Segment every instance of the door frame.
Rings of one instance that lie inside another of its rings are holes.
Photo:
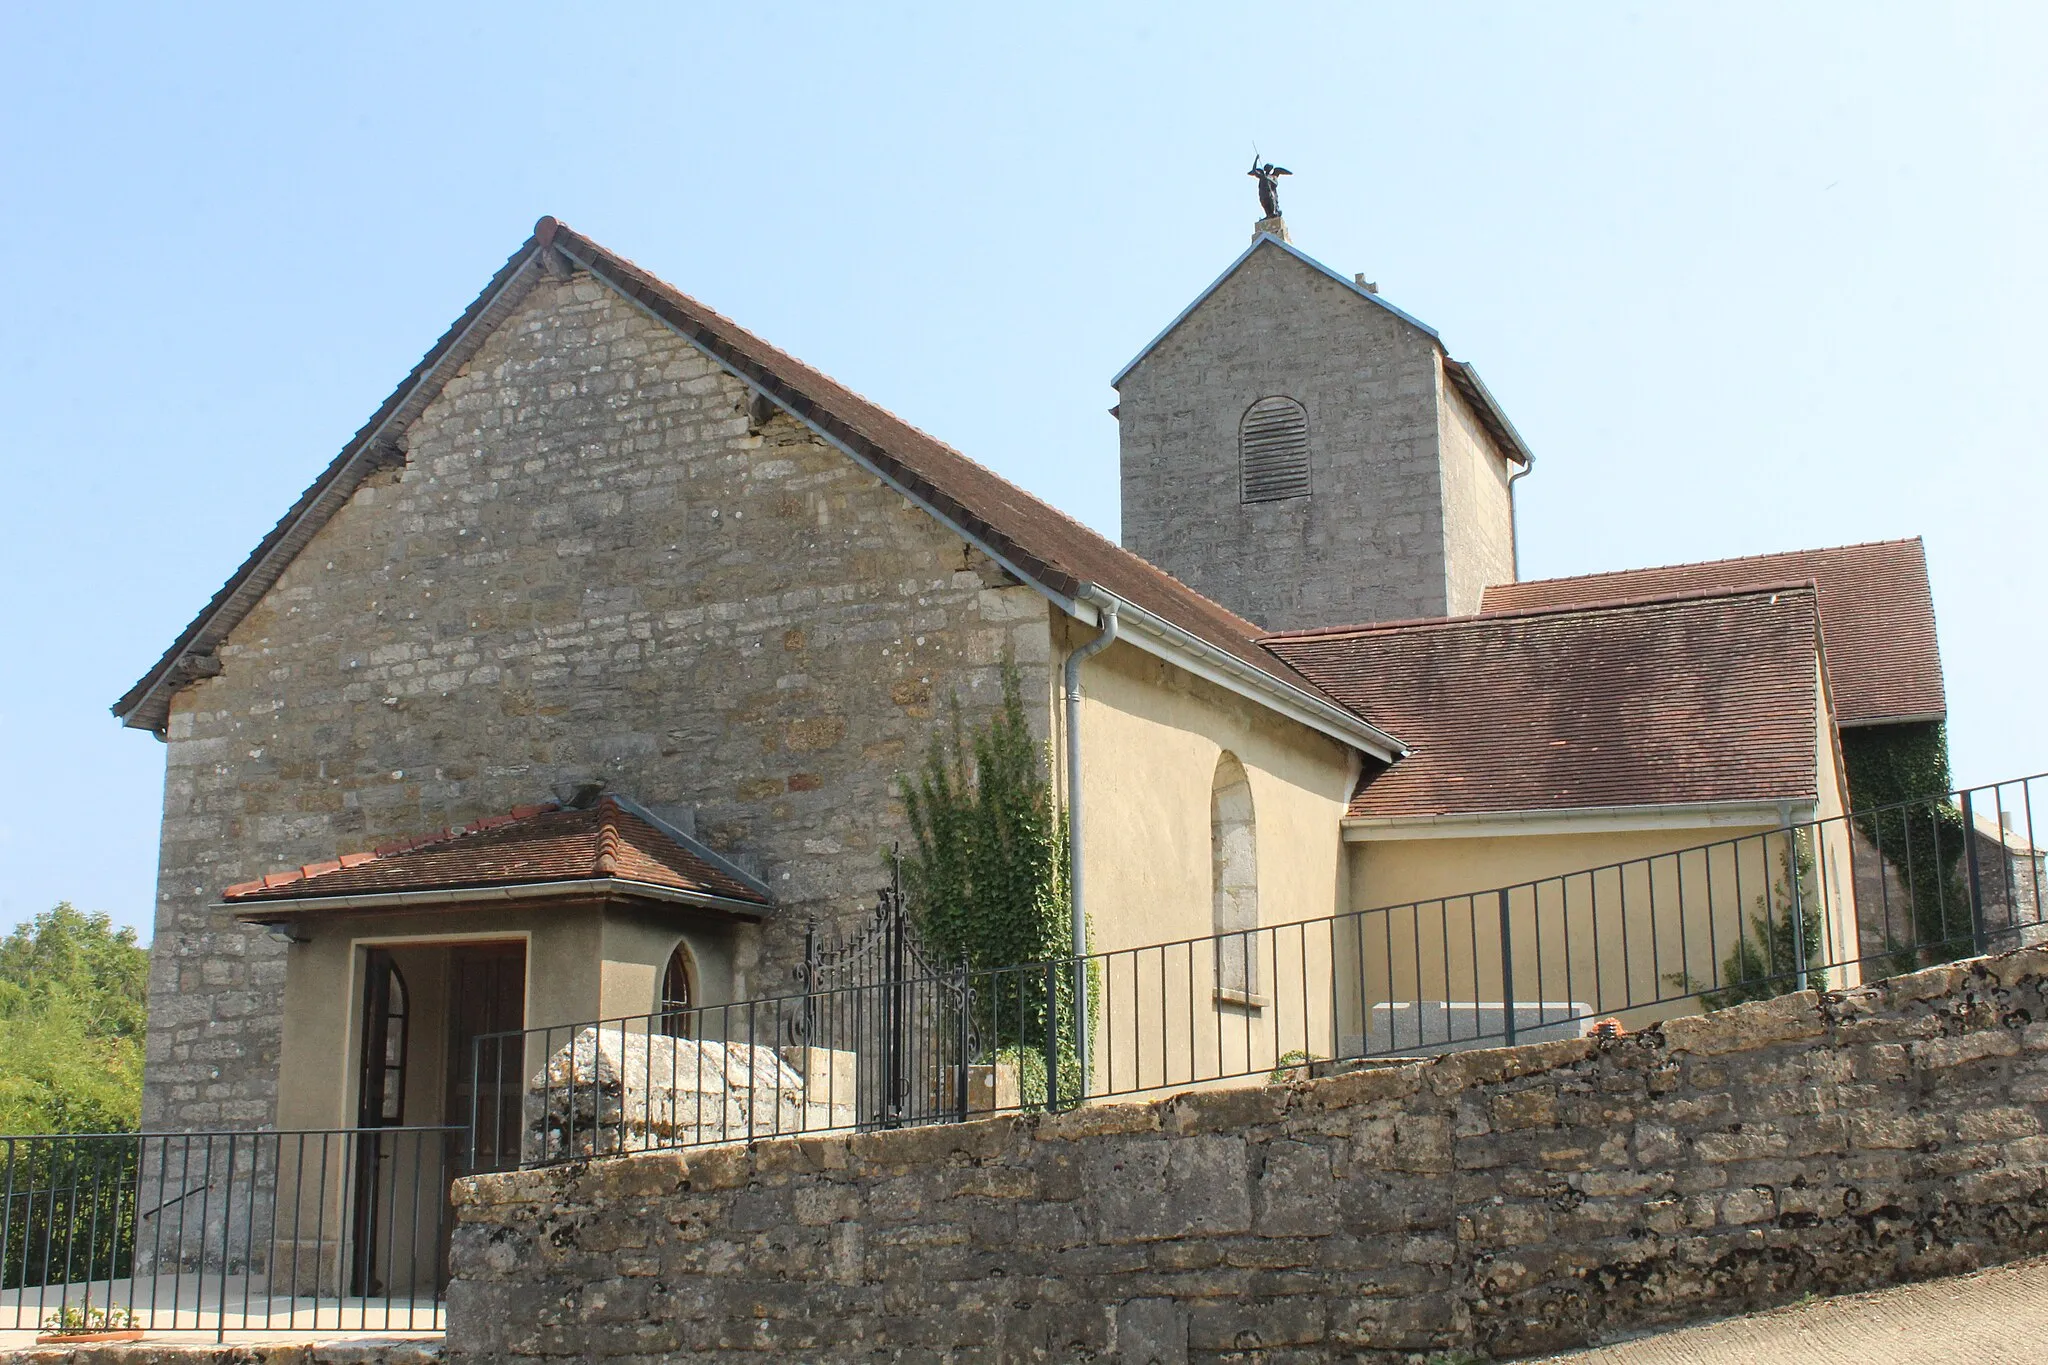
[[[344,1022],[345,1036],[351,1041],[340,1059],[339,1092],[346,1098],[341,1116],[344,1127],[360,1109],[360,1067],[357,1055],[362,1039],[364,992],[369,949],[378,948],[425,948],[491,943],[522,943],[525,951],[525,970],[522,986],[524,1008],[530,1008],[533,995],[534,954],[533,931],[521,929],[500,932],[480,931],[418,934],[358,934],[350,936],[351,974],[347,985],[348,1013]],[[445,1032],[440,1041],[445,1045]]]

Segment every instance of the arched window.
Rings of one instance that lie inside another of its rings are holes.
[[[367,954],[364,997],[362,1063],[358,1095],[358,1127],[401,1126],[404,1116],[405,1073],[408,1050],[409,1000],[405,979],[388,951],[371,948]]]
[[[1212,781],[1211,808],[1212,862],[1212,919],[1216,942],[1217,989],[1249,1004],[1258,990],[1258,878],[1255,818],[1250,785],[1241,763],[1228,751],[1220,757]]]
[[[697,1006],[695,995],[694,962],[686,944],[679,943],[669,957],[663,976],[659,1009],[661,1032],[668,1037],[683,1038],[692,1036],[694,1017],[692,1012]]]
[[[1307,496],[1311,492],[1306,411],[1298,401],[1284,396],[1270,396],[1254,401],[1241,417],[1239,435],[1241,474],[1241,502],[1247,504]]]

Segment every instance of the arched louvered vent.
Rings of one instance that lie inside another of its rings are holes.
[[[1311,492],[1306,413],[1301,404],[1290,398],[1276,396],[1259,399],[1246,410],[1240,422],[1241,503],[1253,503],[1307,496]]]

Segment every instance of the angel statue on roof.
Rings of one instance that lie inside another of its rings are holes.
[[[1291,175],[1289,170],[1268,162],[1260,165],[1255,154],[1254,161],[1248,174],[1258,180],[1258,194],[1265,218],[1275,218],[1281,216],[1277,193],[1277,177]]]

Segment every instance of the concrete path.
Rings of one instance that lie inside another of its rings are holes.
[[[1573,1365],[1751,1365],[1756,1362],[1794,1362],[1801,1365],[2033,1365],[2048,1359],[2048,1256],[1952,1278],[1800,1304],[1745,1317],[1714,1322],[1584,1351],[1543,1359]]]

